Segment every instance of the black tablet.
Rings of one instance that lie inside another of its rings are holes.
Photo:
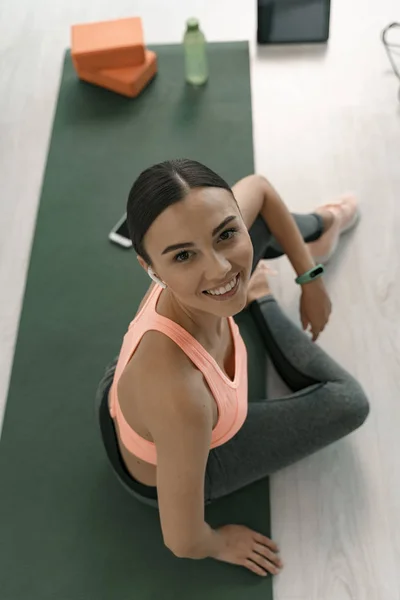
[[[259,44],[280,44],[303,43],[322,43],[327,41],[329,37],[330,11],[330,0],[258,0],[258,25],[257,40]]]

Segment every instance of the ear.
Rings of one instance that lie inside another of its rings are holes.
[[[149,266],[146,262],[141,256],[137,255],[137,259],[141,267],[147,272]]]

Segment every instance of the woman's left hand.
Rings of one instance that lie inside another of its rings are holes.
[[[303,285],[300,304],[300,312],[302,325],[304,330],[310,329],[312,334],[312,340],[316,341],[328,322],[332,308],[331,302],[324,284],[321,278]]]

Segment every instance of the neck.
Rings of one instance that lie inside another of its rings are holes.
[[[212,346],[218,341],[221,336],[226,318],[216,316],[206,312],[194,309],[182,304],[168,289],[162,293],[159,304],[161,309],[167,316],[175,321],[197,339],[207,345]]]

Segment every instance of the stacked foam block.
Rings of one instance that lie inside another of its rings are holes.
[[[79,78],[84,81],[103,87],[115,92],[132,98],[137,96],[146,86],[157,72],[157,58],[155,53],[145,48],[142,24],[140,17],[129,18],[109,21],[75,25],[71,29],[71,54],[74,66]]]

